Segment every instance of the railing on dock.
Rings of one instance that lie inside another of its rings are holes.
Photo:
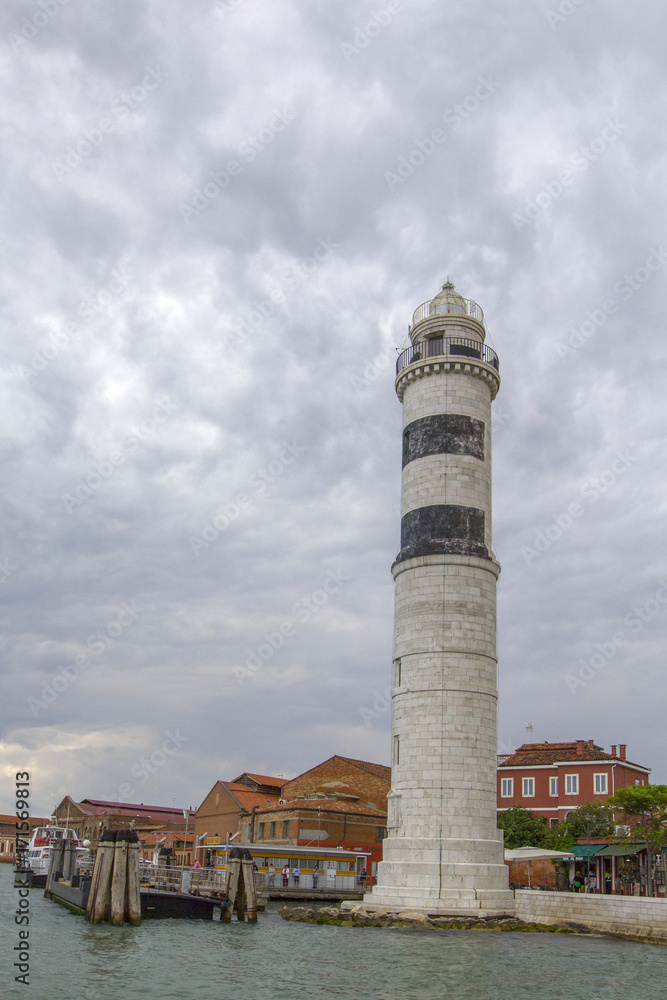
[[[141,886],[163,891],[174,892],[188,892],[194,894],[206,894],[225,895],[227,887],[227,871],[218,869],[171,866],[154,865],[143,861],[140,867]]]

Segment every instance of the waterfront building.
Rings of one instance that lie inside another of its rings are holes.
[[[367,855],[369,879],[373,875],[382,856],[382,842],[386,834],[387,812],[387,794],[390,788],[391,769],[385,765],[335,755],[283,784],[280,801],[266,808],[259,808],[241,817],[241,840],[259,845],[314,846],[362,851]]]
[[[194,828],[196,837],[213,845],[223,843],[240,833],[240,818],[254,810],[269,808],[278,804],[281,797],[281,789],[284,779],[245,772],[232,781],[217,781],[196,811]]]
[[[0,814],[0,862],[13,863],[16,857],[17,819],[16,814]],[[49,821],[44,818],[30,817],[28,821],[31,831],[38,826],[46,825]],[[19,834],[20,839],[27,842],[30,837],[30,832],[23,832]]]
[[[498,356],[487,346],[482,308],[463,298],[449,281],[438,294],[415,311],[409,331],[411,346],[398,357],[395,389],[403,405],[403,446],[401,548],[392,569],[395,582],[395,626],[392,705],[392,785],[389,793],[388,828],[376,885],[364,900],[370,908],[409,908],[437,914],[500,914],[513,912],[514,903],[503,858],[502,833],[496,827],[497,667],[496,646],[496,586],[500,568],[492,549],[491,516],[491,403],[500,385]]]
[[[168,829],[177,829],[183,826],[185,821],[182,809],[170,807],[92,799],[86,798],[77,803],[68,794],[54,810],[55,825],[62,826],[74,829],[79,839],[90,839],[92,849],[96,849],[102,829],[115,830],[125,829],[131,826],[139,834]],[[194,818],[194,812],[188,809],[188,824],[192,830]]]
[[[628,761],[626,744],[612,745],[610,754],[591,740],[578,740],[570,742],[523,744],[513,754],[500,757],[497,775],[497,804],[499,812],[519,806],[547,819],[550,825],[556,825],[564,820],[571,811],[586,803],[603,803],[620,788],[632,785],[649,783],[650,768]]]

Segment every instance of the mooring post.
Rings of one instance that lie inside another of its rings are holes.
[[[117,926],[123,924],[125,913],[125,897],[127,877],[127,831],[117,831],[113,862],[113,870],[111,882],[110,912],[109,919],[110,923]]]
[[[52,898],[51,885],[58,875],[62,875],[64,846],[64,841],[58,839],[51,849],[50,860],[45,889],[44,896],[48,899]]]
[[[90,922],[95,924],[103,922],[108,918],[111,892],[111,880],[113,869],[116,833],[112,831],[104,830],[97,852],[102,854],[98,881],[95,896],[90,911]]]
[[[85,916],[86,922],[91,922],[92,914],[100,878],[100,873],[103,857],[103,853],[98,846],[95,854],[95,858],[88,898]]]
[[[74,840],[65,840],[63,843],[64,852],[63,859],[63,879],[71,882],[72,878],[76,872],[76,844]]]
[[[245,849],[242,863],[244,888],[245,892],[245,900],[247,907],[247,918],[248,922],[257,922],[257,896],[254,867],[252,856],[249,849]]]
[[[131,925],[136,926],[141,924],[140,866],[140,845],[138,835],[132,829],[128,839],[127,873],[125,917]]]

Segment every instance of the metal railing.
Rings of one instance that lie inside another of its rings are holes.
[[[490,365],[499,373],[499,360],[496,352],[487,345],[478,341],[457,337],[441,337],[429,339],[406,349],[398,356],[396,369],[397,375],[409,365],[419,361],[432,360],[444,357],[466,357],[481,360]]]
[[[417,323],[427,318],[442,315],[468,315],[482,323],[484,322],[484,316],[482,308],[473,300],[463,299],[463,305],[451,302],[439,302],[434,305],[435,300],[429,300],[421,304],[413,313],[411,328]]]
[[[368,878],[362,880],[355,872],[336,872],[334,877],[328,877],[325,872],[315,876],[310,872],[300,876],[297,883],[291,873],[286,879],[279,870],[275,875],[265,872],[257,872],[256,877],[257,890],[269,892],[284,889],[305,889],[319,891],[327,890],[338,891],[347,891],[366,887],[372,885],[372,880]]]

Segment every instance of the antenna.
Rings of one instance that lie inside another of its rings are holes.
[[[533,729],[534,725],[533,722],[526,722],[525,724],[525,728],[530,734],[530,741],[532,744],[533,738]]]

